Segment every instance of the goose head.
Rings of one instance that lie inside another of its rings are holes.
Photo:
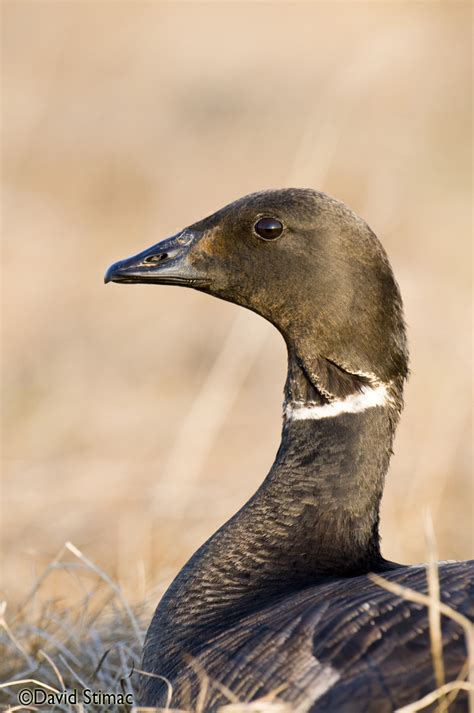
[[[340,373],[362,379],[366,383],[390,384],[399,396],[407,370],[407,351],[400,293],[384,249],[368,225],[345,205],[323,193],[308,189],[283,189],[253,193],[238,200],[134,256],[115,263],[107,270],[104,282],[165,284],[191,287],[250,309],[271,322],[282,334],[292,355],[312,383],[330,399],[338,397],[337,390],[323,374],[322,364],[330,365]]]

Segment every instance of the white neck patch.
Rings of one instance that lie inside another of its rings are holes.
[[[387,405],[390,400],[390,396],[384,383],[375,387],[364,386],[360,392],[351,395],[343,399],[322,405],[300,402],[295,402],[286,404],[284,413],[287,419],[292,420],[315,420],[335,417],[341,414],[350,413],[358,413],[374,407]]]

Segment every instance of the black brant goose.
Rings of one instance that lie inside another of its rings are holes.
[[[402,600],[374,583],[366,573],[381,573],[389,581],[426,592],[426,569],[421,566],[403,566],[384,560],[379,548],[379,507],[407,374],[407,346],[400,293],[385,252],[369,226],[342,203],[322,193],[307,189],[282,189],[248,195],[135,256],[110,266],[105,281],[189,286],[245,307],[268,319],[281,333],[288,348],[288,373],[284,394],[284,417],[281,444],[271,470],[254,496],[191,557],[172,583],[157,608],[146,637],[141,668],[155,676],[141,678],[139,701],[142,706],[164,705],[167,695],[166,677],[173,687],[172,707],[195,709],[197,700],[209,713],[227,702],[225,687],[242,701],[251,701],[274,692],[297,712],[388,713],[436,689],[426,606]],[[442,600],[468,617],[474,606],[473,562],[452,562],[439,567]],[[442,617],[443,650],[446,681],[455,680],[466,665],[466,648],[461,627],[449,618]],[[461,690],[449,710],[467,710],[467,694]],[[204,702],[199,698],[204,673],[210,681]]]

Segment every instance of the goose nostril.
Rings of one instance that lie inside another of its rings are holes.
[[[146,257],[143,261],[144,264],[155,264],[162,261],[166,260],[168,257],[168,253],[160,253],[162,254],[157,254]]]

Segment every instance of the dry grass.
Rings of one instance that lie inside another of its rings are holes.
[[[434,609],[457,622],[464,630],[468,656],[466,664],[461,671],[457,680],[444,684],[421,699],[399,709],[396,713],[413,713],[441,699],[440,705],[444,709],[448,709],[450,703],[461,690],[468,691],[470,696],[470,711],[474,710],[473,702],[474,696],[474,685],[472,681],[472,674],[474,670],[474,657],[473,653],[474,635],[474,623],[449,606],[434,598],[432,594],[428,596],[406,587],[388,581],[376,574],[370,574],[369,578],[377,584],[406,601],[410,601],[422,604],[430,609]],[[437,649],[432,648],[435,677],[441,663]],[[432,621],[430,618],[430,633],[432,640],[436,638],[436,634],[432,627]],[[449,698],[444,699],[447,693],[453,693]],[[428,582],[430,578],[429,567],[427,569]],[[463,680],[469,675],[469,681]]]
[[[37,687],[52,691],[75,689],[81,691],[85,689],[133,693],[130,673],[138,666],[148,616],[144,617],[144,608],[132,610],[117,584],[106,574],[71,544],[67,543],[45,570],[24,602],[11,613],[4,606],[0,623],[2,630],[0,643],[8,654],[2,658],[0,676],[2,693],[6,699],[5,707],[18,705],[18,689]],[[75,606],[66,605],[59,599],[44,599],[42,590],[49,577],[58,575],[65,580],[67,588],[75,590],[78,596]],[[58,705],[57,710],[77,711],[77,705]],[[112,710],[128,711],[130,707],[119,707]],[[106,710],[99,707],[90,710]]]
[[[134,673],[143,673],[138,666],[146,626],[151,612],[149,607],[133,610],[116,583],[72,544],[67,542],[45,570],[24,602],[13,612],[7,612],[5,602],[0,610],[0,646],[5,653],[0,666],[0,710],[11,713],[17,710],[38,710],[33,706],[21,706],[18,701],[18,690],[39,688],[52,693],[68,690],[78,690],[78,699],[85,689],[134,694]],[[470,710],[474,712],[474,623],[440,600],[437,570],[432,563],[434,540],[429,529],[429,562],[427,566],[428,596],[374,575],[369,575],[374,582],[406,601],[416,602],[456,621],[464,630],[468,655],[466,664],[456,680],[443,683],[421,699],[399,709],[396,713],[414,713],[437,702],[440,711],[447,711],[460,691],[470,692]],[[218,688],[230,703],[220,708],[220,713],[291,713],[291,709],[278,699],[280,689],[263,699],[247,704],[239,702],[236,696],[217,681],[210,680],[204,671],[198,670],[201,680],[201,692],[193,713],[205,713],[205,699],[211,687]],[[58,600],[42,599],[42,588],[49,577],[58,572],[81,592],[81,597],[74,609]],[[167,707],[162,709],[138,707],[131,705],[107,705],[87,706],[87,710],[103,713],[140,713],[177,710],[172,707],[173,691],[169,683]],[[443,668],[442,647],[437,644],[438,623],[429,613],[432,645],[433,666],[436,676]],[[58,704],[55,710],[71,713],[82,713],[82,704]]]
[[[417,701],[398,709],[397,713],[414,713],[436,702],[438,713],[446,713],[459,692],[463,690],[469,692],[469,711],[474,712],[474,623],[441,600],[438,567],[437,546],[431,514],[426,510],[424,523],[427,554],[427,571],[428,591],[427,595],[387,580],[377,574],[369,574],[369,578],[375,583],[403,600],[425,605],[428,609],[429,626],[432,660],[437,688]],[[467,654],[466,662],[455,681],[445,682],[445,669],[444,665],[441,624],[441,615],[448,617],[457,623],[464,631]]]
[[[143,673],[139,667],[144,630],[150,616],[145,607],[133,610],[117,584],[100,568],[70,543],[66,543],[41,576],[23,603],[12,612],[7,612],[6,603],[2,605],[0,613],[0,646],[5,654],[1,659],[0,670],[0,710],[10,713],[17,710],[37,710],[42,708],[19,704],[18,696],[19,690],[39,688],[48,693],[76,690],[79,702],[85,689],[134,695],[134,673]],[[209,680],[204,672],[199,672],[202,678],[201,693],[193,713],[205,713],[204,701],[210,686],[216,686],[231,703],[220,710],[226,713],[287,713],[288,707],[276,699],[278,693],[250,704],[240,704],[234,694],[217,682]],[[73,610],[56,599],[42,599],[42,589],[50,576],[57,572],[83,594]],[[137,713],[147,711],[177,711],[172,706],[172,688],[170,684],[167,707],[162,709],[138,707],[132,705],[87,705],[88,711],[125,713],[131,711]],[[56,704],[55,710],[75,713],[83,711],[82,703],[65,703]]]

